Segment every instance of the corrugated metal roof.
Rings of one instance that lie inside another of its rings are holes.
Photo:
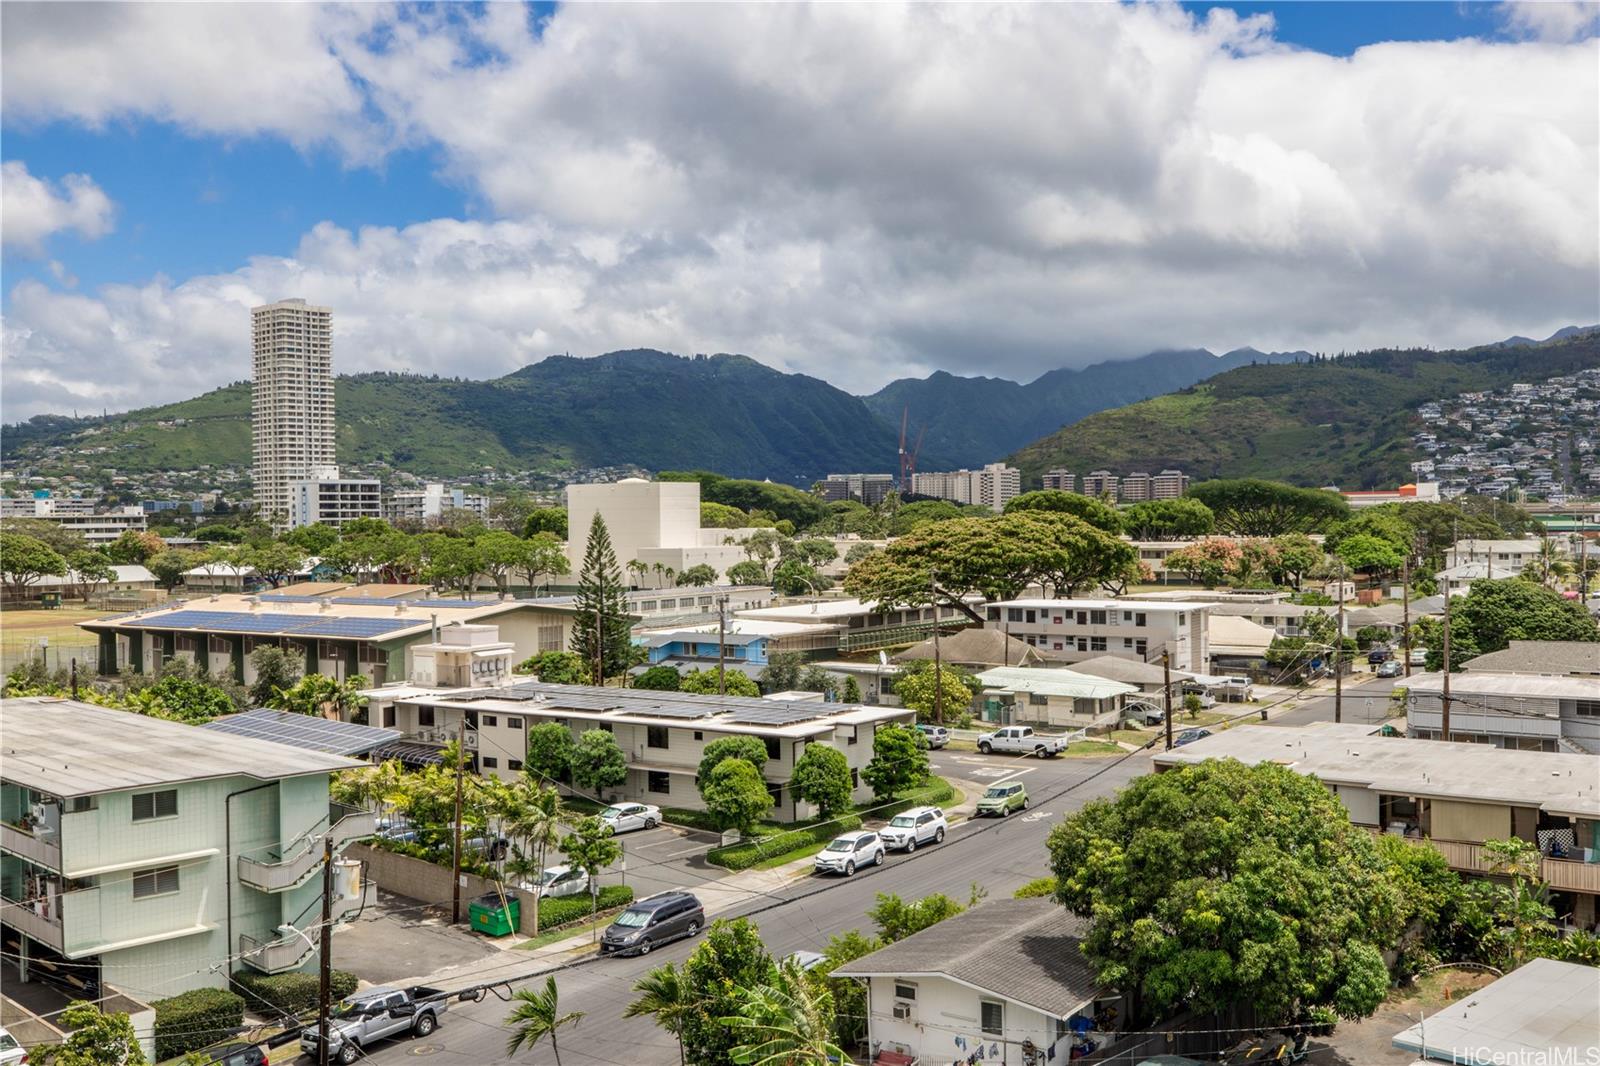
[[[1076,933],[1082,928],[1078,919],[1051,899],[989,901],[834,970],[832,975],[855,977],[884,976],[905,977],[941,975],[1058,1018],[1069,1017],[1100,994],[1092,966],[1081,952]]]
[[[270,741],[233,736],[226,733],[64,699],[26,698],[0,700],[0,746],[6,780],[61,797],[99,794],[147,786],[237,776],[268,780],[348,769],[363,765],[353,760]]]

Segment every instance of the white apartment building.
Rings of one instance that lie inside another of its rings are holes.
[[[1042,478],[1042,487],[1046,490],[1056,490],[1068,492],[1076,492],[1077,477],[1071,472],[1063,469],[1053,469],[1045,472]]]
[[[651,569],[658,563],[678,574],[703,563],[723,576],[728,568],[748,558],[742,547],[727,540],[742,541],[750,530],[702,529],[700,523],[700,485],[696,482],[655,482],[631,478],[608,484],[576,484],[567,486],[568,518],[568,558],[574,578],[581,572],[589,532],[595,516],[603,516],[623,579],[671,585],[662,571],[647,569],[642,577],[630,577],[628,564],[636,560]]]
[[[1486,743],[1500,748],[1553,752],[1560,751],[1600,754],[1600,677],[1554,676],[1486,672],[1470,669],[1451,674],[1450,740],[1458,742]],[[1442,731],[1443,681],[1441,673],[1416,674],[1406,682],[1408,736],[1439,740]]]
[[[1021,493],[1020,471],[1003,463],[991,463],[978,470],[961,470],[946,472],[914,473],[912,477],[912,491],[916,494],[944,499],[963,504],[986,506],[997,512],[1002,511],[1006,503]]]
[[[1083,479],[1082,494],[1090,496],[1108,496],[1116,498],[1118,490],[1118,478],[1109,471],[1103,469],[1087,473]]]
[[[1152,480],[1149,474],[1140,472],[1126,474],[1121,480],[1120,487],[1120,499],[1124,502],[1142,502],[1151,499],[1152,485]]]
[[[253,373],[252,410],[253,474],[256,512],[276,527],[287,526],[293,503],[292,486],[297,482],[317,476],[317,472],[335,466],[335,400],[331,353],[331,308],[308,305],[304,299],[287,299],[252,309]]]
[[[1150,500],[1176,499],[1184,495],[1190,483],[1190,477],[1178,470],[1169,468],[1161,471],[1150,479]]]
[[[0,518],[24,518],[46,521],[80,534],[92,545],[111,543],[128,530],[141,531],[147,530],[147,517],[141,506],[131,505],[97,513],[93,510],[98,501],[78,498],[57,498],[49,496],[5,498]]]
[[[880,503],[897,489],[895,476],[888,474],[859,474],[830,474],[821,483],[822,497],[831,502],[835,501],[856,500],[870,507]]]
[[[421,489],[392,491],[383,504],[382,517],[390,521],[407,520],[425,522],[437,520],[450,511],[465,511],[481,519],[487,517],[490,504],[489,497],[459,488],[447,489],[442,483],[428,483]]]
[[[1486,563],[1485,577],[1508,577],[1519,573],[1539,556],[1543,541],[1535,537],[1509,540],[1473,539],[1460,540],[1445,552],[1446,569],[1469,563]],[[1558,552],[1565,554],[1567,550],[1566,541],[1555,538],[1552,542]]]
[[[375,479],[340,479],[336,469],[315,472],[313,477],[290,483],[289,526],[297,527],[319,523],[336,526],[361,518],[379,519],[382,515],[380,482]]]
[[[1018,599],[987,604],[985,628],[1000,630],[1045,652],[1049,657],[1065,664],[1108,654],[1157,663],[1164,651],[1170,653],[1170,668],[1198,673],[1208,672],[1209,646],[1208,624],[1210,604],[1201,602],[1092,599]]]

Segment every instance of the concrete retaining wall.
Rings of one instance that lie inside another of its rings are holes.
[[[448,905],[452,899],[451,869],[424,860],[357,843],[347,848],[347,856],[367,863],[367,876],[386,891],[425,903]],[[496,891],[494,882],[473,874],[463,874],[462,897],[465,901]]]

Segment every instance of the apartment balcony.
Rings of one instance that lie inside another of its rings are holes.
[[[1592,863],[1546,856],[1542,862],[1541,876],[1553,890],[1600,895],[1600,862]],[[1492,867],[1481,843],[1406,837],[1407,841],[1422,846],[1430,846],[1440,853],[1453,870],[1488,875]]]
[[[33,833],[9,823],[0,822],[0,849],[27,860],[36,865],[59,871],[61,867],[60,833]]]
[[[26,902],[0,898],[0,905],[4,905],[3,916],[4,924],[59,952],[64,951],[64,934],[60,911],[61,900],[59,896],[52,899]]]
[[[321,833],[313,833],[295,842],[285,854],[276,858],[259,858],[240,856],[238,860],[238,875],[241,882],[260,891],[274,893],[290,890],[306,882],[321,867],[323,856]],[[328,822],[336,853],[353,841],[374,835],[377,830],[377,812],[330,803]]]

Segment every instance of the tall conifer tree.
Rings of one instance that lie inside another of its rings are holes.
[[[625,673],[630,664],[631,630],[624,585],[605,521],[596,514],[590,528],[580,576],[577,603],[578,614],[574,622],[572,650],[583,658],[595,675],[595,684],[602,684],[605,677]]]

